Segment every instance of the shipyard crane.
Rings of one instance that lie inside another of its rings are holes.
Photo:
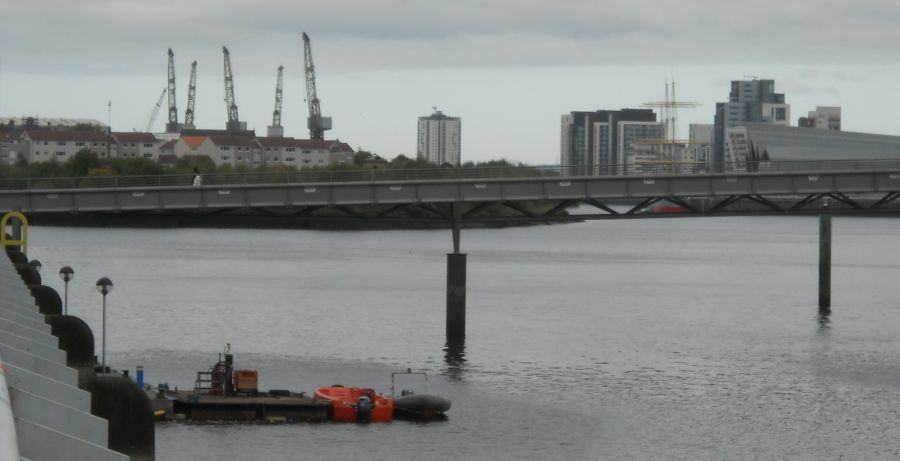
[[[233,77],[231,69],[230,54],[227,47],[223,46],[224,64],[225,94],[225,101],[228,117],[226,128],[229,131],[241,131],[241,125],[239,121],[238,108],[235,102],[233,83]]]
[[[164,88],[156,103],[147,123],[144,132],[151,132],[152,129],[157,117],[162,103],[165,96],[167,92],[167,88]]]
[[[174,53],[170,47],[168,51],[168,122],[166,126],[166,131],[171,133],[180,132],[180,127],[177,120],[176,95],[175,75],[174,64]]]
[[[320,103],[316,93],[315,77],[315,73],[309,36],[303,31],[302,36],[304,44],[305,78],[306,78],[307,98],[309,110],[308,127],[310,135],[310,139],[324,139],[324,132],[331,129],[331,118],[321,116]]]
[[[272,126],[268,126],[267,135],[269,137],[283,137],[283,129],[281,125],[282,96],[283,88],[283,66],[278,67],[275,95],[275,107],[273,113],[273,117]]]
[[[184,126],[190,128],[194,128],[194,111],[196,92],[196,71],[197,61],[193,61],[191,67],[191,71],[189,84],[187,106],[185,115]]]

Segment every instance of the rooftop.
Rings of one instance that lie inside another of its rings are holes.
[[[108,138],[107,133],[94,131],[68,131],[46,130],[27,130],[26,135],[31,141],[76,141],[99,142],[106,142]],[[116,143],[113,139],[111,143]]]

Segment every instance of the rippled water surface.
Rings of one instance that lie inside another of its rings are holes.
[[[446,348],[444,334],[446,255],[450,245],[450,231],[390,231],[346,232],[192,229],[156,230],[31,227],[30,256],[43,261],[45,283],[64,291],[54,271],[71,264],[77,276],[70,286],[70,311],[89,322],[99,338],[100,299],[93,282],[107,274],[116,285],[108,300],[108,361],[120,368],[144,365],[148,382],[191,388],[196,371],[207,369],[228,342],[240,367],[260,369],[260,387],[302,390],[338,383],[389,390],[391,372],[409,367],[430,372],[429,390],[452,399],[449,422],[427,424],[317,425],[262,426],[165,424],[157,426],[157,455],[160,460],[340,459],[347,460],[489,459],[494,460],[608,459],[724,460],[730,459],[900,459],[900,222],[894,219],[834,218],[833,315],[820,318],[817,306],[817,221],[813,217],[755,217],[627,220],[509,229],[464,229],[461,247],[468,255],[468,337],[463,347]]]

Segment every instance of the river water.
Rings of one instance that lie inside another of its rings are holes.
[[[448,421],[439,423],[248,425],[166,423],[156,426],[158,460],[319,460],[543,460],[900,459],[900,220],[879,218],[834,218],[833,314],[827,318],[817,315],[817,219],[809,217],[731,217],[621,220],[503,229],[465,229],[461,246],[468,255],[468,335],[464,345],[447,348],[444,336],[446,255],[451,246],[450,231],[387,231],[337,232],[286,230],[31,228],[29,256],[42,260],[45,282],[63,292],[62,282],[52,274],[65,264],[74,267],[75,279],[69,286],[70,312],[87,320],[100,340],[100,296],[93,286],[98,277],[109,276],[115,285],[108,299],[107,362],[120,369],[143,364],[148,382],[191,388],[197,370],[207,370],[229,342],[239,368],[258,368],[261,388],[312,391],[315,387],[340,383],[390,391],[390,372],[410,368],[429,372],[428,390],[453,400]],[[421,389],[421,381],[402,386]]]

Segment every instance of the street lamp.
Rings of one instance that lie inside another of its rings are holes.
[[[65,288],[64,289],[64,315],[67,315],[67,304],[68,282],[74,279],[74,272],[72,268],[68,266],[63,266],[58,273],[59,277],[64,281]]]
[[[112,291],[113,284],[109,278],[105,277],[101,277],[96,284],[97,291],[101,293],[103,297],[102,306],[102,356],[101,369],[102,373],[106,374],[105,360],[106,344],[106,295]]]

